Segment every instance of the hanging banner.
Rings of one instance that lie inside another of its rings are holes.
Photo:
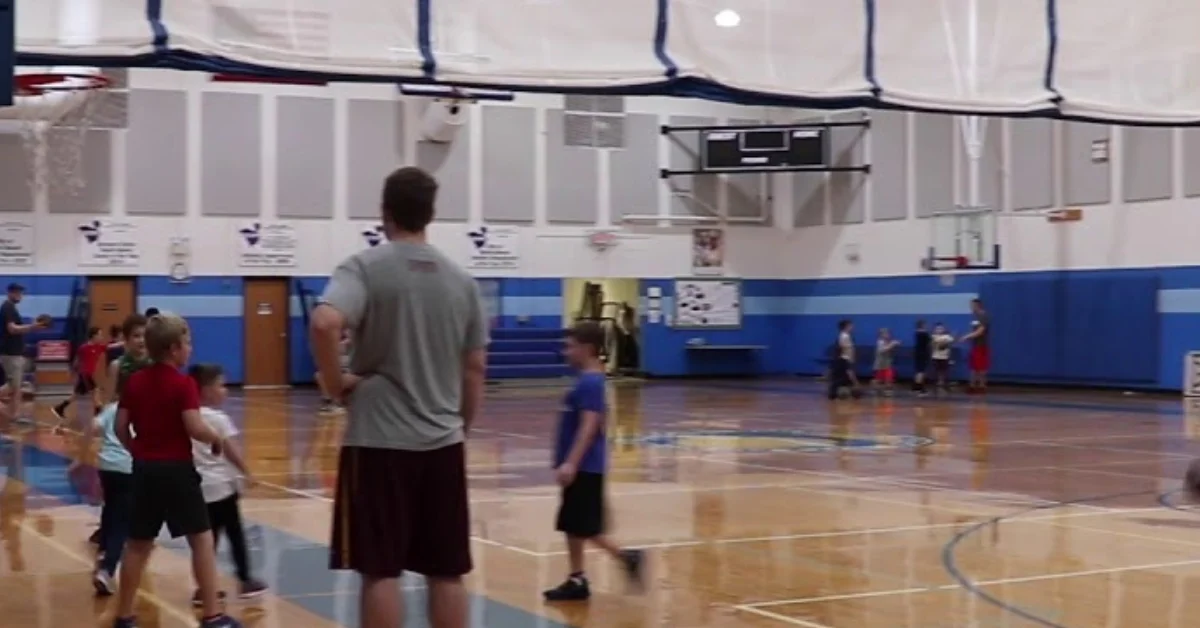
[[[79,265],[87,267],[134,268],[140,265],[140,249],[137,239],[137,226],[130,222],[107,219],[97,219],[79,225],[77,229],[79,245]]]
[[[237,233],[239,248],[238,267],[249,268],[282,268],[296,266],[297,240],[294,225],[278,222],[266,223],[254,222],[241,227]]]
[[[2,222],[0,226],[0,266],[32,266],[34,262],[35,234],[33,225],[25,223],[13,222]]]
[[[719,275],[725,273],[725,234],[723,229],[715,228],[699,228],[692,231],[692,272],[696,275]]]
[[[467,264],[468,270],[517,270],[520,266],[519,244],[520,230],[514,227],[500,227],[483,225],[473,228],[468,227],[466,231],[470,251]]]

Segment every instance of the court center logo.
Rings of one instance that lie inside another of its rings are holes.
[[[385,236],[382,225],[377,225],[361,231],[361,235],[368,247],[374,247],[384,242]]]
[[[693,451],[762,453],[781,452],[817,452],[841,449],[876,450],[910,450],[934,444],[934,439],[910,435],[888,435],[832,434],[813,431],[791,430],[691,430],[676,432],[658,432],[622,439],[626,442],[633,442],[656,447],[666,447]]]

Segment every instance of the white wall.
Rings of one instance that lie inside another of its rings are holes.
[[[1200,201],[1182,198],[1182,143],[1177,131],[1175,145],[1175,200],[1087,208],[1081,223],[1052,225],[1039,218],[1000,218],[998,230],[1005,270],[1028,270],[1183,265],[1197,263],[1191,236],[1200,228]],[[733,225],[727,227],[727,273],[746,277],[781,278],[919,274],[919,261],[931,243],[931,222],[921,219],[793,229],[790,174],[774,175],[773,227]],[[690,274],[691,227],[613,225],[605,185],[600,185],[600,215],[596,227],[547,226],[544,194],[539,194],[534,226],[519,228],[520,269],[481,274],[562,277],[670,277]],[[121,189],[116,185],[113,217],[135,223],[142,263],[137,267],[101,271],[106,273],[167,274],[169,236],[190,236],[194,253],[192,272],[197,275],[240,275],[253,274],[326,275],[338,260],[366,245],[361,232],[373,223],[346,220],[346,207],[336,207],[334,221],[293,220],[302,252],[295,267],[272,269],[241,269],[237,263],[238,231],[247,219],[201,217],[198,197],[193,194],[184,217],[124,218]],[[383,85],[277,86],[210,82],[205,74],[141,70],[131,73],[133,88],[184,89],[190,93],[188,106],[198,112],[203,91],[266,92],[277,95],[312,95],[314,90],[333,96],[341,113],[336,133],[345,133],[345,102],[351,98],[396,99],[395,87]],[[33,269],[9,267],[0,272],[56,274],[81,272],[78,265],[78,225],[89,217],[38,213],[33,216],[36,232],[36,265]],[[755,116],[779,121],[806,117],[804,113],[745,108],[690,99],[628,98],[625,105],[630,112],[672,115],[701,115],[722,118]],[[430,231],[433,242],[464,262],[471,250],[464,232],[482,218],[482,193],[473,191],[468,224],[438,223]],[[587,246],[586,235],[595,228],[618,228],[622,230],[616,248],[600,254]],[[1115,128],[1111,141],[1112,199],[1122,199],[1121,131]],[[199,115],[192,115],[190,175],[194,184],[199,178]],[[513,105],[546,108],[563,106],[560,95],[522,95]],[[114,181],[123,181],[123,143],[119,133],[114,145]],[[264,171],[270,174],[275,166],[274,142],[264,141]],[[261,220],[272,220],[273,191],[267,183]],[[658,211],[664,218],[669,210],[668,187],[663,185]],[[407,107],[409,128],[417,128],[418,107]],[[464,133],[477,132],[481,126],[475,118]],[[273,108],[268,97],[263,116],[271,117]],[[960,155],[955,166],[961,171],[966,167]],[[856,262],[848,254],[851,247],[859,252]],[[27,221],[27,215],[13,215],[12,220]],[[1012,158],[1003,145],[1004,164]],[[871,205],[870,177],[866,197]],[[908,216],[915,214],[909,197]],[[956,190],[961,203],[965,191]]]
[[[191,195],[184,217],[126,217],[120,182],[124,180],[124,142],[119,131],[113,145],[114,185],[112,219],[134,224],[141,261],[137,268],[79,269],[79,225],[94,217],[50,214],[41,209],[32,216],[35,228],[36,268],[7,268],[0,272],[54,274],[89,272],[100,274],[167,274],[169,267],[169,238],[176,236],[191,237],[193,275],[326,275],[340,259],[367,245],[361,231],[374,227],[374,222],[350,221],[345,206],[335,208],[335,220],[292,220],[301,253],[294,268],[250,269],[238,267],[238,231],[251,220],[201,216],[198,192]],[[600,215],[596,226],[576,227],[547,226],[544,193],[535,210],[535,226],[519,228],[521,269],[479,274],[538,276],[673,276],[690,274],[690,228],[625,230],[615,248],[600,254],[587,247],[587,234],[598,228],[612,228],[605,184],[600,186]],[[394,86],[341,84],[325,87],[213,83],[204,74],[149,70],[131,71],[131,88],[187,90],[189,97],[189,164],[190,190],[199,191],[199,109],[202,92],[211,91],[268,93],[276,96],[325,94],[333,98],[340,113],[334,135],[345,134],[345,102],[350,99],[395,99],[398,95]],[[731,227],[730,270],[748,276],[772,276],[779,271],[774,257],[759,244],[745,246],[737,244],[769,238],[782,243],[783,231],[762,227]],[[629,112],[668,115],[701,115],[720,118],[779,115],[761,108],[746,108],[689,99],[629,98],[625,106]],[[468,223],[436,223],[429,232],[433,242],[465,262],[471,248],[465,231],[481,222],[483,194],[473,191]],[[265,188],[260,220],[273,221],[275,142],[263,141]],[[522,95],[511,105],[543,108],[562,107],[561,95]],[[406,107],[408,128],[418,128],[418,107]],[[669,210],[667,185],[663,186],[658,212],[664,217]],[[273,116],[273,98],[267,98],[263,107],[264,123]],[[477,132],[480,127],[477,114],[463,133]],[[30,214],[12,215],[12,221],[28,222]],[[481,141],[474,141],[474,159],[479,159]],[[410,145],[410,162],[415,162],[415,148]],[[344,182],[337,186],[344,197]]]
[[[1084,207],[1082,222],[1052,224],[1034,212],[1024,212],[1025,216],[1001,215],[997,220],[996,233],[1002,248],[1002,270],[1020,271],[1181,266],[1200,264],[1194,235],[1200,232],[1200,198],[1186,198],[1183,193],[1184,169],[1182,130],[1173,131],[1173,199],[1134,203],[1124,203],[1122,129],[1114,126],[1110,141],[1111,204]],[[786,263],[796,270],[796,277],[896,276],[921,273],[917,265],[935,239],[930,220],[912,218],[915,214],[911,196],[907,201],[909,220],[797,229],[786,240]],[[1055,123],[1056,207],[1064,207],[1061,169],[1062,123]],[[1010,171],[1012,156],[1006,141],[1001,148],[1005,170]],[[1011,199],[1012,180],[1004,176],[1003,198]],[[846,256],[847,247],[859,249],[859,261],[851,262]],[[968,165],[959,152],[954,168],[961,174]],[[962,184],[955,192],[958,204],[967,204]],[[913,189],[911,168],[909,190]]]

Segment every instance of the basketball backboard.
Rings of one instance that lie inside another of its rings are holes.
[[[15,0],[0,0],[0,107],[7,107],[13,105],[13,79],[15,71]]]
[[[958,207],[950,210],[934,212],[929,218],[931,234],[928,250],[922,260],[922,267],[932,271],[953,269],[966,270],[981,270],[998,269],[1000,264],[999,247],[996,236],[997,226],[997,213],[994,209],[983,207]]]

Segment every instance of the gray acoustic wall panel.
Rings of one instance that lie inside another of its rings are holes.
[[[277,100],[276,159],[277,216],[281,218],[331,219],[335,203],[334,166],[335,145],[334,132],[334,101],[327,98],[299,97],[281,97]]]
[[[866,207],[866,174],[861,172],[831,172],[829,176],[831,223],[836,224],[857,224],[865,221]],[[866,127],[831,127],[830,132],[830,151],[831,165],[838,167],[860,166],[866,162]],[[863,120],[868,117],[865,112],[848,112],[831,116],[831,121],[842,122]]]
[[[978,204],[994,209],[1002,209],[1004,201],[1003,194],[1003,145],[1004,127],[1003,120],[999,118],[983,118],[982,141],[978,163],[979,179],[979,195]],[[970,159],[963,141],[955,141],[956,149],[959,153],[960,165],[958,172],[961,195],[960,204],[967,205],[973,204],[970,195]]]
[[[624,149],[609,151],[609,192],[612,216],[614,221],[628,215],[657,215],[659,208],[660,171],[659,150],[660,141],[665,141],[660,134],[658,116],[647,114],[627,114],[626,119],[626,144]]]
[[[71,214],[109,214],[111,210],[112,186],[112,135],[110,131],[86,130],[80,154],[69,159],[78,159],[81,188],[75,189],[51,182],[48,192],[47,204],[50,213]],[[77,131],[70,129],[51,129],[50,146],[49,158],[53,163],[55,150],[63,150],[64,143],[78,142]],[[56,141],[58,135],[65,136]],[[77,137],[66,138],[72,135]]]
[[[908,112],[877,111],[871,113],[871,137],[869,162],[871,166],[870,178],[872,187],[871,202],[871,219],[875,221],[902,220],[908,217],[908,160],[907,153],[908,131]]]
[[[1009,121],[1011,175],[1010,183],[1012,198],[1011,206],[1015,210],[1036,210],[1052,207],[1055,201],[1053,156],[1054,146],[1054,122],[1046,119],[1013,119]]]
[[[350,219],[376,220],[380,218],[381,191],[385,176],[404,164],[406,152],[406,130],[404,124],[405,104],[399,101],[379,100],[348,100],[347,105],[346,153],[347,157],[347,214]],[[438,218],[442,218],[446,197],[454,195],[435,168],[426,168],[439,176],[440,187],[439,192]],[[466,133],[462,133],[456,141],[466,143]]]
[[[1064,202],[1069,205],[1085,205],[1106,204],[1111,201],[1111,168],[1109,159],[1099,160],[1093,158],[1094,151],[1103,146],[1105,151],[1111,151],[1111,138],[1109,125],[1069,122],[1064,124],[1063,176]]]
[[[552,223],[569,223],[592,224],[596,222],[599,205],[598,201],[599,183],[597,176],[599,152],[591,148],[566,146],[564,134],[563,110],[546,110],[545,115],[545,132],[543,136],[545,147],[545,175],[547,220]]]
[[[928,217],[936,211],[948,211],[954,207],[953,158],[956,141],[955,120],[953,116],[937,114],[915,114],[914,146],[915,161],[912,165],[915,190],[915,213],[917,217]]]
[[[1200,196],[1200,128],[1187,128],[1182,130],[1183,168],[1183,189],[1185,196],[1191,197]]]
[[[0,212],[32,212],[34,208],[34,200],[30,180],[33,165],[32,155],[25,149],[20,134],[0,134],[0,169]]]
[[[727,215],[732,218],[765,218],[763,225],[769,225],[772,214],[770,210],[770,187],[771,177],[769,173],[727,174],[721,179],[725,189]],[[762,125],[765,121],[746,119],[730,119],[729,125],[742,125],[750,127]]]
[[[532,108],[504,106],[484,106],[481,111],[482,123],[482,169],[481,176],[483,211],[482,215],[485,222],[532,222],[534,218],[534,206],[536,201],[535,162],[535,117],[538,111]]]
[[[668,180],[673,192],[669,212],[674,215],[716,216],[719,208],[717,180],[717,175],[673,176]],[[694,170],[700,168],[699,134],[694,132],[680,132],[663,136],[663,140],[670,143],[669,168],[673,170]],[[688,126],[715,125],[717,120],[707,117],[671,116],[669,124],[673,126]]]
[[[1122,134],[1123,158],[1123,195],[1125,201],[1132,202],[1168,199],[1173,196],[1173,129],[1148,127],[1125,127]]]
[[[177,91],[137,89],[130,93],[130,126],[125,139],[126,150],[125,181],[126,212],[131,215],[183,215],[187,213],[188,183],[187,169],[189,148],[187,128],[188,105],[186,92]]]
[[[253,94],[210,92],[202,95],[201,174],[201,214],[211,216],[257,217],[261,214],[263,177],[262,150],[261,97]]]

